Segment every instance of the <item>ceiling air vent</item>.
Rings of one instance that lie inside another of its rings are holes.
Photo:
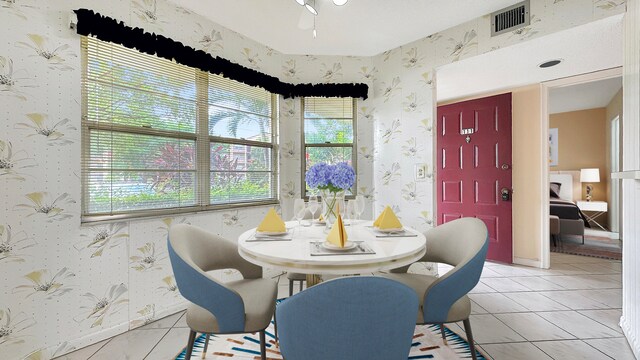
[[[511,6],[498,11],[491,14],[492,23],[491,36],[495,36],[503,33],[512,31],[530,24],[530,7],[529,0],[527,0]]]

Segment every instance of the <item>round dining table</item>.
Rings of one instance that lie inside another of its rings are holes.
[[[307,274],[307,286],[311,286],[320,281],[320,275],[339,275],[368,273],[396,268],[411,264],[422,258],[426,251],[426,237],[418,231],[405,227],[402,234],[389,234],[381,233],[373,229],[371,221],[356,220],[345,226],[349,241],[358,246],[352,250],[344,251],[325,251],[319,256],[319,248],[325,241],[328,235],[324,225],[305,223],[299,226],[297,222],[286,222],[287,235],[261,237],[256,235],[256,229],[251,229],[241,234],[238,239],[238,250],[241,257],[254,264],[283,271]],[[357,249],[366,250],[373,253],[363,253]]]

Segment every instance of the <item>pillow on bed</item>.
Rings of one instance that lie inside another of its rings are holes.
[[[550,197],[559,199],[560,189],[562,184],[557,182],[551,182],[550,185]]]

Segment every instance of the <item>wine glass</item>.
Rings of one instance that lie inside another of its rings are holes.
[[[357,214],[357,219],[359,220],[361,216],[365,209],[365,200],[363,195],[357,195],[355,198],[355,210]]]
[[[302,225],[301,224],[301,221],[304,217],[306,209],[304,199],[299,198],[301,199],[295,199],[294,204],[294,215],[295,217],[298,221],[298,226]]]
[[[346,204],[346,209],[345,218],[350,220],[351,225],[355,222],[356,218],[356,204],[357,204],[355,200],[348,200]]]
[[[315,213],[319,210],[320,206],[317,195],[311,195],[309,196],[308,207],[309,209],[312,214],[312,218],[315,219],[317,218]]]

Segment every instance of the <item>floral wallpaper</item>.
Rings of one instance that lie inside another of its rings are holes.
[[[374,182],[375,212],[379,213],[387,204],[398,209],[401,221],[421,230],[425,230],[433,226],[435,197],[433,179],[434,156],[433,151],[433,121],[435,110],[433,72],[439,66],[454,62],[534,38],[624,12],[625,0],[594,0],[590,1],[574,0],[532,0],[531,5],[531,25],[494,37],[490,37],[490,16],[484,16],[380,54],[372,58],[375,71],[373,94],[360,111],[360,117],[368,119],[374,123]],[[418,181],[414,177],[415,164],[426,164],[428,169],[427,179]]]
[[[81,1],[77,0],[0,0],[0,90],[0,282],[0,352],[9,359],[48,359],[101,340],[183,309],[186,304],[177,291],[166,248],[166,233],[173,223],[190,223],[232,239],[257,224],[268,208],[261,207],[202,213],[196,215],[84,225],[80,223],[81,86],[80,39],[67,25],[72,10],[84,6],[144,30],[159,33],[194,47],[291,82],[364,82],[370,84],[370,100],[358,102],[358,148],[357,191],[366,197],[369,208],[364,216],[369,218],[389,204],[407,225],[423,230],[433,225],[433,185],[431,176],[425,181],[416,181],[413,176],[415,163],[425,163],[432,174],[433,72],[434,67],[624,11],[623,0],[532,0],[532,25],[518,31],[490,39],[487,16],[372,57],[296,56],[282,54],[164,0]],[[292,218],[293,199],[301,195],[300,99],[280,99],[279,150],[280,192],[281,203],[278,209],[286,220]],[[233,279],[240,276],[233,271],[219,271],[220,279]],[[275,277],[280,273],[266,268],[265,277]]]
[[[9,358],[49,359],[181,310],[186,304],[178,292],[166,250],[166,238],[169,227],[176,223],[191,223],[232,239],[258,223],[268,208],[263,207],[211,212],[188,216],[82,225],[80,221],[81,85],[80,39],[68,26],[68,18],[74,8],[87,7],[150,32],[156,32],[251,68],[294,82],[372,82],[371,58],[286,56],[163,0],[70,1],[0,0],[0,27],[7,35],[0,42],[0,96],[2,120],[0,124],[0,212],[0,280],[0,351]],[[293,199],[299,197],[301,184],[300,99],[280,99],[279,153],[281,205],[277,207],[285,219],[291,219]],[[358,189],[364,193],[372,190],[373,122],[364,118],[357,128],[358,143],[361,147],[358,171]],[[240,277],[234,270],[218,271],[220,279],[228,280]],[[265,277],[275,277],[281,273],[265,268]],[[372,196],[367,200],[372,209]]]

